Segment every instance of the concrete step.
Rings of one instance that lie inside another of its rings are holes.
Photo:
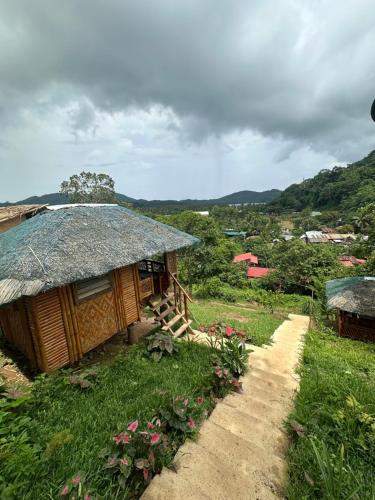
[[[176,473],[164,467],[160,475],[156,475],[141,497],[141,500],[210,500],[210,496],[205,495],[197,486],[193,486],[190,482],[176,474]]]
[[[283,458],[285,452],[287,441],[287,437],[285,433],[265,420],[250,416],[237,409],[230,408],[227,405],[219,404],[212,413],[210,418],[212,422],[228,430],[239,437],[253,443],[257,444],[258,446],[267,448],[269,452]]]
[[[244,394],[249,395],[254,394],[254,390],[267,391],[274,395],[275,399],[286,399],[288,400],[293,398],[295,391],[293,388],[270,381],[269,379],[261,378],[254,375],[250,372],[242,378],[242,386]]]
[[[221,456],[215,455],[195,442],[188,440],[180,449],[177,453],[174,462],[177,470],[177,474],[184,479],[189,481],[193,488],[198,487],[207,496],[213,500],[220,499],[236,499],[247,500],[251,498],[257,498],[267,500],[275,500],[277,497],[270,487],[267,486],[259,480],[254,480],[254,475],[250,474],[243,468],[238,467],[238,464],[231,461],[223,454]]]
[[[287,467],[285,461],[280,458],[276,455],[272,456],[261,447],[252,442],[242,439],[228,430],[208,420],[203,425],[197,442],[200,447],[204,448],[221,460],[237,465],[239,469],[252,478],[253,482],[259,482],[260,480],[267,486],[272,485],[270,490],[281,492],[285,484],[287,476]]]
[[[276,402],[272,405],[268,403],[251,396],[233,393],[229,395],[223,400],[223,404],[227,405],[232,408],[235,408],[246,414],[269,422],[276,427],[283,429],[283,425],[285,418],[285,405],[280,402]]]

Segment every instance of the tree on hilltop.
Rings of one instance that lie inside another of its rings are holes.
[[[71,176],[69,180],[61,182],[60,193],[67,195],[71,203],[116,203],[114,184],[114,180],[109,175],[100,173],[100,174],[82,171],[79,175],[76,174]]]

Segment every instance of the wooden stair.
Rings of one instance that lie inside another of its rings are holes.
[[[188,309],[187,304],[191,299],[182,287],[175,276],[170,273],[173,286],[173,292],[165,293],[160,296],[152,296],[149,301],[149,306],[154,315],[157,322],[160,322],[162,331],[168,332],[175,337],[178,337],[185,333],[192,333],[191,325],[192,321],[188,317]]]

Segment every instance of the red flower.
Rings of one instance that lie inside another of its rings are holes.
[[[75,476],[77,477],[72,478],[72,482],[74,486],[76,486],[80,483],[81,479],[80,476]]]
[[[234,330],[235,329],[229,326],[226,326],[225,331],[225,333],[229,338],[232,334],[233,336]]]
[[[60,496],[66,496],[68,494],[69,490],[69,486],[67,485],[66,484],[62,490],[61,489]]]
[[[196,400],[196,401],[198,405],[202,405],[204,402],[204,398],[202,397],[198,397]]]
[[[156,433],[152,433],[150,434],[151,438],[151,444],[156,444],[160,441],[161,435],[162,434]]]
[[[147,422],[147,427],[148,429],[152,429],[156,427],[155,426],[153,423],[149,422]]]
[[[128,434],[125,432],[123,432],[114,437],[113,439],[116,443],[118,446],[121,442],[124,444],[125,444],[129,443],[130,439]]]
[[[143,468],[143,476],[145,481],[147,481],[149,473],[149,472],[147,468]]]
[[[92,500],[92,499],[91,495],[85,495],[84,500]]]
[[[132,422],[128,425],[127,431],[128,430],[132,432],[136,432],[136,431],[138,427],[138,420],[136,420]]]
[[[196,424],[194,420],[190,417],[187,423],[187,426],[191,429],[192,429],[196,428]]]
[[[125,431],[122,436],[122,438],[123,444],[127,444],[129,441],[130,440],[128,435]]]

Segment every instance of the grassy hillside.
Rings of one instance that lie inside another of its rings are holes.
[[[375,200],[375,149],[365,158],[346,167],[335,167],[331,170],[326,169],[319,172],[315,177],[306,180],[299,184],[294,184],[288,187],[271,205],[275,209],[290,209],[298,211],[308,207],[316,209],[355,209]]]

